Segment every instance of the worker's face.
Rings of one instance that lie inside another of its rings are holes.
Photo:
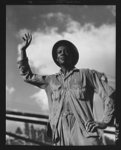
[[[69,47],[64,46],[60,46],[59,48],[58,46],[57,53],[57,60],[60,65],[65,65],[70,62],[70,54],[68,48]]]

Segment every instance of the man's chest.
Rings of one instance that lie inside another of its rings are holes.
[[[88,87],[87,80],[86,82],[86,77],[82,76],[79,76],[79,74],[74,74],[70,76],[67,78],[62,77],[64,76],[60,76],[56,78],[54,78],[52,79],[49,86],[50,86],[50,88],[52,100],[56,101],[60,101],[60,100],[65,98],[66,99],[70,99],[70,97],[72,97],[78,99],[84,100],[86,97],[86,95],[90,95],[87,93],[91,90]]]

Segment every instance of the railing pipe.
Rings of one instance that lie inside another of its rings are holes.
[[[6,119],[9,120],[23,122],[32,123],[36,124],[47,125],[47,120],[46,122],[44,121],[34,120],[22,118],[18,118],[7,116],[6,115]]]
[[[44,118],[42,119],[47,119],[50,118],[46,115],[33,114],[29,113],[24,113],[16,111],[12,111],[8,110],[7,109],[6,114],[15,115],[24,116],[31,117],[42,118],[40,119]]]

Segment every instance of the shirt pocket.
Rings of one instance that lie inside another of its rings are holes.
[[[85,100],[86,98],[86,87],[85,86],[81,86],[78,84],[73,84],[72,87],[72,89],[76,98],[79,100]]]

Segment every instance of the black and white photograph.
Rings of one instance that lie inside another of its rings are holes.
[[[42,4],[38,5],[8,5],[6,7],[6,111],[6,130],[5,139],[6,145],[53,146],[97,146],[101,145],[105,146],[110,145],[115,145],[118,140],[119,128],[115,114],[116,106],[116,100],[115,96],[116,88],[116,5],[88,5],[56,4],[46,5]]]

